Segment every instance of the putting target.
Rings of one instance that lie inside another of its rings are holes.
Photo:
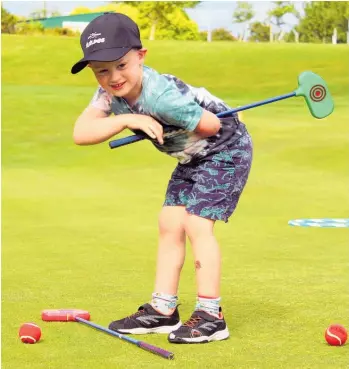
[[[312,101],[318,102],[322,101],[326,96],[326,90],[324,86],[320,85],[316,85],[312,87],[310,91],[310,97]]]
[[[291,220],[287,223],[292,226],[309,227],[333,228],[348,228],[349,226],[349,219],[347,218],[324,218],[322,219],[301,219]]]

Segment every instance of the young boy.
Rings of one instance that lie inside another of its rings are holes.
[[[213,232],[216,220],[227,221],[235,209],[248,177],[252,158],[252,142],[244,124],[239,121],[236,114],[228,118],[218,119],[215,114],[230,109],[225,103],[202,88],[195,88],[170,75],[161,74],[143,65],[147,50],[142,47],[138,26],[127,16],[116,13],[106,13],[93,20],[81,34],[81,46],[85,56],[72,67],[72,74],[77,73],[87,66],[93,70],[99,86],[90,104],[77,120],[74,129],[74,142],[79,145],[89,145],[103,142],[127,128],[145,132],[158,150],[178,159],[179,163],[173,173],[168,185],[165,201],[159,217],[159,242],[155,286],[150,303],[143,304],[136,313],[111,323],[109,328],[122,333],[142,334],[147,333],[169,333],[168,340],[173,343],[197,343],[227,339],[229,334],[220,305],[220,279],[221,261],[220,250]],[[191,318],[185,323],[181,323],[177,307],[177,294],[180,274],[185,258],[186,235],[190,240],[195,259],[197,290],[197,302]]]

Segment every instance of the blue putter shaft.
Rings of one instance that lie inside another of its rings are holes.
[[[286,94],[256,102],[223,112],[217,114],[217,117],[222,118],[230,116],[234,113],[246,110],[263,105],[289,98],[296,96],[296,92],[293,92]],[[113,140],[108,143],[111,149],[123,146],[149,138],[146,134],[136,134],[119,139]]]
[[[271,98],[267,99],[257,102],[246,105],[217,114],[217,117],[223,118],[224,117],[230,116],[232,114],[237,112],[246,110],[263,105],[264,105],[281,100],[296,96],[296,92],[291,92],[293,93],[290,93]]]
[[[92,327],[96,329],[104,332],[133,344],[141,348],[151,352],[160,356],[167,359],[171,359],[175,358],[173,353],[158,347],[152,345],[147,343],[119,333],[104,327],[96,324],[90,321],[84,319],[77,316],[75,319],[77,321]]]
[[[117,337],[126,341],[130,342],[134,344],[137,344],[137,340],[132,338],[132,337],[125,336],[117,332],[111,330],[102,326],[96,324],[92,322],[79,317],[76,317],[75,320],[76,320],[83,323],[93,327],[99,330]]]

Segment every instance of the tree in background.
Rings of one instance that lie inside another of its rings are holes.
[[[44,8],[40,10],[37,10],[29,14],[29,18],[32,19],[41,19],[51,17],[61,16],[61,13],[55,10],[51,11],[47,11],[47,10],[48,9]]]
[[[99,6],[93,9],[93,12],[116,12],[121,13],[126,15],[136,22],[136,24],[139,20],[139,12],[136,8],[126,4],[125,2],[120,2],[122,3],[109,3],[105,5]]]
[[[296,30],[300,35],[300,41],[305,42],[331,42],[332,35],[335,27],[337,30],[337,39],[340,44],[346,42],[346,33],[348,30],[349,8],[349,2],[345,1],[341,2],[337,1],[322,1],[320,2],[312,2],[306,3],[304,10],[305,14],[296,28]]]
[[[74,9],[73,10],[70,14],[70,15],[85,14],[95,12],[95,11],[87,7],[83,6],[80,6]]]
[[[299,41],[299,34],[296,29],[295,26],[290,32],[286,32],[283,39],[285,42],[294,43],[294,42],[298,43]]]
[[[227,30],[223,28],[219,28],[217,29],[213,29],[212,32],[212,41],[237,41],[237,39]],[[207,31],[203,31],[199,33],[200,39],[200,40],[205,41],[207,40]]]
[[[181,9],[176,8],[170,13],[166,15],[166,21],[159,21],[156,34],[156,39],[189,40],[200,40],[199,32],[197,23],[191,20],[187,14]],[[141,33],[144,38],[150,39],[151,29],[148,22],[145,29],[141,27]]]
[[[270,39],[270,26],[266,24],[257,21],[250,24],[250,32],[251,34],[249,39],[250,41],[259,42],[268,42]]]
[[[139,21],[138,23],[141,29],[147,29],[150,25],[149,40],[155,40],[155,38],[157,27],[165,27],[170,26],[171,23],[169,19],[170,14],[176,13],[177,19],[180,13],[184,18],[191,22],[188,17],[184,11],[184,8],[192,8],[196,6],[201,2],[197,1],[182,1],[178,2],[156,1],[126,1],[122,3],[124,3],[131,6],[136,7],[139,12]]]
[[[1,7],[1,32],[4,33],[15,33],[15,24],[16,24],[18,20],[15,16],[10,13],[2,6]]]
[[[237,41],[237,39],[227,30],[223,28],[217,28],[219,29],[214,29],[212,32],[212,40],[215,41]]]
[[[139,26],[142,39],[155,39],[155,31],[157,39],[193,40],[200,40],[198,25],[190,19],[183,8],[193,7],[200,2],[135,2],[131,1],[115,2],[116,1],[91,9],[83,7],[79,7],[73,10],[70,14],[78,14],[96,12],[116,12],[124,14],[128,16],[136,22]]]
[[[59,11],[55,10],[51,12],[50,15],[51,17],[55,17],[62,16],[62,15]]]
[[[91,13],[114,12],[125,14],[137,23],[139,17],[139,13],[137,9],[131,6],[124,3],[107,3],[109,4],[99,6],[92,9],[85,7],[78,7],[73,10],[70,14],[71,15],[82,14]]]
[[[254,13],[252,5],[247,2],[241,1],[242,2],[238,2],[237,8],[235,10],[233,14],[233,22],[236,23],[244,23],[248,22],[253,18],[255,13]],[[247,28],[246,24],[245,26],[242,33],[239,38],[239,42],[240,41],[244,40],[247,29]]]
[[[282,25],[286,24],[283,19],[283,17],[287,14],[292,14],[298,18],[300,17],[300,16],[293,3],[289,1],[272,1],[275,5],[275,7],[267,12],[270,18],[271,23],[275,24],[280,29]]]
[[[279,40],[281,40],[284,34],[282,30],[282,26],[286,24],[283,19],[286,14],[292,14],[299,19],[300,16],[293,3],[289,1],[273,1],[274,5],[275,5],[273,9],[269,10],[268,14],[270,22],[278,27],[279,31]]]

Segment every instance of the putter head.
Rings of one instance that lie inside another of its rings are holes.
[[[297,96],[303,96],[305,99],[309,109],[312,115],[316,118],[321,119],[329,115],[333,112],[334,108],[334,103],[329,90],[327,86],[325,81],[318,75],[314,73],[309,71],[305,71],[298,76],[298,88],[295,92]]]

